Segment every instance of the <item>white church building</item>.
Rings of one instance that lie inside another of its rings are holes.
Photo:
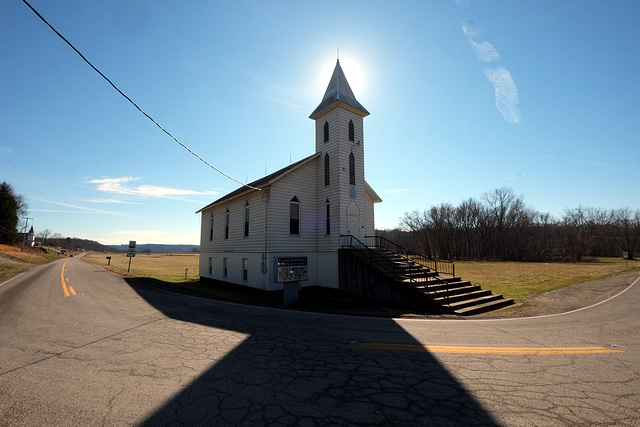
[[[349,85],[338,60],[323,99],[309,117],[315,121],[315,154],[305,158],[238,189],[222,197],[198,211],[201,216],[200,278],[219,280],[265,290],[283,290],[283,284],[277,275],[278,262],[282,260],[305,260],[306,268],[301,286],[339,287],[338,253],[341,245],[341,235],[351,235],[365,243],[365,236],[374,234],[374,204],[382,200],[365,181],[364,160],[364,136],[363,119],[370,114],[356,99]]]

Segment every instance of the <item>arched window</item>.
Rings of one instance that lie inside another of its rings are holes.
[[[330,223],[330,204],[329,199],[326,199],[325,210],[325,230],[326,234],[330,234],[330,228],[331,230]]]
[[[328,153],[326,153],[324,159],[324,185],[327,186],[330,184],[330,162]]]
[[[245,205],[245,212],[244,231],[244,235],[245,237],[249,236],[249,224],[250,210],[250,206],[248,200]]]
[[[229,238],[229,230],[230,216],[230,212],[228,208],[227,207],[225,214],[225,225],[224,238],[227,239]]]
[[[325,121],[324,128],[324,142],[328,142],[329,140],[329,125],[327,121]]]
[[[214,217],[213,213],[211,213],[210,220],[210,241],[214,240],[213,239],[214,221]]]
[[[350,185],[355,185],[355,158],[353,152],[351,152],[349,156],[349,179]]]
[[[290,234],[295,235],[300,235],[300,202],[295,195],[290,202]]]
[[[354,131],[354,125],[352,120],[350,120],[349,123],[349,130],[348,128],[349,134],[349,139],[350,141],[354,141],[355,140]]]

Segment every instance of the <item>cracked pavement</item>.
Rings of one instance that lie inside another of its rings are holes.
[[[67,263],[67,275],[78,295],[64,298],[60,286],[60,263],[35,268],[0,288],[0,425],[457,425],[553,426],[576,425],[640,425],[640,349],[638,305],[640,301],[640,285],[627,286],[623,295],[596,307],[565,315],[525,319],[478,319],[392,320],[307,313],[246,306],[166,293],[130,282],[74,258]],[[473,350],[479,348],[604,348],[620,352],[576,354],[482,354]],[[462,346],[466,352],[407,351],[408,347],[426,346]],[[361,346],[368,343],[386,344],[378,348]]]

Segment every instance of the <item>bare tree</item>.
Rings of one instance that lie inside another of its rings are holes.
[[[426,211],[420,212],[416,210],[410,213],[406,213],[401,220],[400,224],[402,227],[411,231],[418,241],[418,247],[422,250],[418,251],[424,253],[427,257],[432,258],[433,253],[431,245],[430,230],[431,221]]]
[[[513,258],[515,248],[509,245],[508,234],[515,227],[518,220],[522,219],[522,213],[525,208],[523,198],[517,197],[512,189],[503,187],[483,194],[483,199],[487,204],[488,214],[495,229],[493,247],[494,256],[498,256],[502,259],[508,259],[510,254]]]
[[[620,247],[623,252],[627,252],[627,256],[629,260],[635,259],[634,252],[640,240],[640,210],[636,210],[634,211],[628,208],[624,208],[620,209],[612,210],[610,214],[611,220],[614,226],[613,230],[616,238],[619,243]]]
[[[52,234],[51,230],[47,229],[45,229],[37,234],[38,239],[39,238],[42,245],[43,246],[47,245],[46,244],[47,238]]]

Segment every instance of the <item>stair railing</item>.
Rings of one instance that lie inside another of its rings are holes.
[[[414,262],[422,265],[437,273],[438,275],[443,274],[450,275],[455,278],[455,264],[451,261],[433,259],[409,250],[381,236],[365,236],[368,248],[385,249],[398,255],[399,255],[409,262]]]
[[[390,274],[395,280],[400,279],[407,279],[411,282],[418,283],[423,286],[429,291],[430,284],[428,278],[424,277],[424,268],[428,270],[430,268],[422,263],[431,259],[421,255],[411,252],[392,242],[379,236],[364,236],[368,243],[372,243],[372,248],[351,235],[340,235],[342,248],[351,250],[355,252],[365,259],[371,264]],[[403,250],[407,253],[417,257],[422,257],[421,262],[415,262],[396,252],[388,247],[376,246],[376,241],[371,241],[374,237],[379,237],[378,243],[381,242],[394,248]],[[398,268],[398,262],[373,249],[387,249],[396,255],[400,255],[404,262],[405,268]],[[453,262],[444,261],[444,265],[451,264],[450,274],[454,276]],[[449,304],[449,289],[447,285],[445,292],[446,304]],[[419,282],[417,279],[422,277],[426,280]],[[411,267],[417,263],[422,267]],[[438,274],[438,270],[432,269]]]
[[[424,268],[418,267],[414,263],[404,260],[400,263],[371,248],[352,235],[340,235],[341,241],[341,247],[345,249],[350,249],[354,251],[360,256],[367,260],[371,264],[377,266],[378,268],[392,276],[396,280],[407,280],[418,283],[418,278],[424,277]],[[428,286],[428,281],[424,280],[423,286]]]
[[[394,279],[400,277],[400,273],[396,267],[394,262],[389,258],[368,248],[365,244],[352,235],[340,235],[341,241],[341,247],[344,249],[350,249],[356,252],[360,256],[365,259],[371,264],[376,266],[385,272],[391,275]]]

